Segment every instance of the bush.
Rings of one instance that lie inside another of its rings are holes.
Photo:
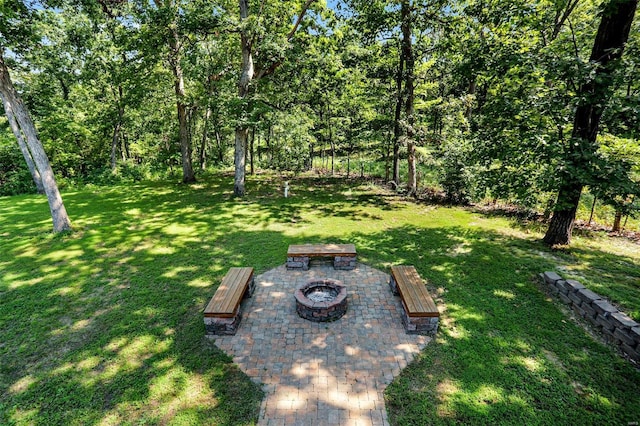
[[[107,166],[96,169],[89,173],[85,178],[85,183],[100,186],[124,183],[138,182],[144,180],[149,179],[151,175],[150,168],[147,164],[138,164],[130,160],[128,161],[118,163],[115,170],[113,170]]]
[[[441,161],[441,167],[439,171],[438,180],[446,195],[447,202],[458,204],[466,204],[470,202],[471,184],[471,180],[467,168],[469,161],[468,152],[463,145],[449,144],[443,150]]]
[[[0,196],[5,196],[32,193],[37,192],[32,176],[27,167],[24,159],[18,147],[14,145],[0,145]]]

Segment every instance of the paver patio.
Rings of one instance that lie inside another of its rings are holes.
[[[336,271],[328,264],[313,263],[309,271],[287,271],[285,264],[256,277],[256,289],[253,297],[244,301],[242,306],[243,318],[236,336],[215,336],[216,345],[233,357],[234,362],[253,380],[262,384],[266,395],[262,404],[259,425],[388,425],[383,395],[385,388],[431,339],[424,336],[406,334],[401,322],[401,301],[392,295],[388,286],[389,275],[360,263],[351,271]],[[296,286],[312,278],[329,278],[341,280],[348,288],[348,311],[340,320],[327,323],[314,323],[299,317],[295,309],[294,291]]]

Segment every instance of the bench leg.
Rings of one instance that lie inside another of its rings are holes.
[[[435,336],[437,332],[438,327],[439,319],[438,317],[409,317],[403,309],[402,319],[403,325],[407,334],[419,334],[424,335]]]
[[[255,278],[252,278],[248,285],[247,289],[243,297],[244,299],[252,297],[253,294],[255,290]]]
[[[334,256],[334,269],[339,270],[351,270],[355,269],[356,265],[356,256]]]
[[[205,317],[204,322],[207,335],[235,335],[236,333],[242,318],[242,315],[239,311],[236,316],[232,318]]]
[[[393,275],[390,276],[389,286],[391,291],[394,296],[398,296],[399,294],[396,281]]]
[[[286,266],[287,270],[309,270],[309,257],[305,256],[299,257],[287,257]]]

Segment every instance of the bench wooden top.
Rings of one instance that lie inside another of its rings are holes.
[[[401,296],[408,316],[413,317],[439,317],[440,315],[435,303],[426,288],[421,277],[418,274],[414,266],[391,266],[391,272],[396,282],[398,290]]]
[[[291,257],[300,256],[316,256],[320,257],[325,256],[356,256],[355,244],[303,244],[301,245],[289,245],[287,256]]]
[[[209,302],[204,311],[204,317],[216,317],[231,318],[235,316],[247,286],[253,276],[254,270],[252,267],[232,267],[226,274],[212,298]]]

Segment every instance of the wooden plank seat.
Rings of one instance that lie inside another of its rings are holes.
[[[400,265],[391,267],[391,275],[389,284],[393,294],[401,296],[403,307],[403,314],[402,318],[403,324],[407,333],[436,335],[440,314],[436,305],[424,284],[423,280],[419,275],[414,266]]]
[[[240,310],[240,303],[244,297],[251,297],[255,288],[254,275],[254,269],[251,267],[232,267],[223,278],[218,288],[204,310],[204,321],[207,334],[214,335],[234,335],[236,332],[242,317]]]
[[[308,271],[310,258],[333,257],[333,263],[334,269],[341,270],[351,270],[355,268],[357,257],[356,249],[354,244],[304,244],[300,245],[290,245],[288,249],[286,267],[290,270],[299,269]]]

